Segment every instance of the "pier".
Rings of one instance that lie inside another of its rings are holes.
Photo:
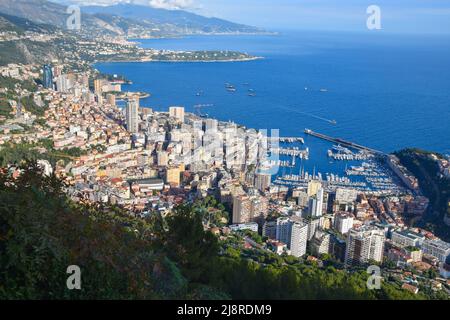
[[[303,144],[304,144],[304,139],[300,137],[281,137],[279,138],[280,142],[285,142],[290,143],[299,142]]]
[[[333,142],[338,144],[356,149],[361,150],[380,155],[386,155],[384,152],[380,151],[367,147],[348,141],[338,138],[331,137],[320,133],[315,132],[309,129],[305,129],[305,134],[309,135],[325,140]]]
[[[291,148],[293,149],[287,148],[271,148],[270,151],[273,154],[284,155],[289,156],[298,157],[302,159],[308,159],[309,155],[309,148],[308,148],[305,150],[301,150],[297,148]]]
[[[291,143],[299,143],[304,144],[304,139],[301,137],[267,137],[270,142],[274,142]]]

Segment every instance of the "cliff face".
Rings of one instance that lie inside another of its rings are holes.
[[[25,40],[21,40],[17,41],[8,41],[0,42],[0,65],[5,65],[11,63],[17,63],[30,64],[39,63],[39,64],[54,60],[58,57],[56,48],[51,44],[34,42]]]

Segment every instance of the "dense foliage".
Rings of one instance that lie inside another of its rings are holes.
[[[277,263],[260,263],[244,256],[239,246],[239,237],[226,245],[211,233],[203,228],[201,215],[189,205],[178,207],[173,214],[165,218],[155,214],[146,220],[133,218],[120,208],[96,205],[75,204],[64,195],[64,184],[56,178],[43,176],[38,166],[31,162],[21,167],[22,174],[14,180],[6,169],[0,173],[0,299],[225,299],[229,298],[242,299],[406,299],[415,297],[391,284],[383,283],[382,290],[370,291],[366,289],[366,274],[340,271],[331,266],[322,269],[313,264],[301,264],[294,260],[282,259]],[[82,271],[82,289],[71,291],[66,288],[67,268],[71,265],[79,265]]]
[[[423,219],[421,226],[426,228],[432,231],[441,238],[446,241],[450,241],[450,228],[443,223],[443,219],[446,214],[450,215],[449,207],[450,197],[450,180],[439,176],[439,168],[437,162],[431,157],[431,153],[422,150],[414,149],[407,149],[396,153],[402,164],[418,178],[420,188],[424,195],[430,199],[430,206],[428,214]]]
[[[35,161],[40,159],[49,161],[50,163],[54,165],[59,161],[66,161],[72,158],[76,158],[86,154],[87,150],[81,150],[79,147],[67,148],[60,150],[55,150],[53,147],[53,142],[50,140],[44,139],[37,143],[26,143],[16,144],[8,143],[0,147],[0,166],[4,167],[8,165],[19,165],[27,161]]]
[[[41,117],[44,115],[46,106],[41,107],[36,104],[33,97],[30,93],[36,92],[37,88],[36,82],[32,80],[19,80],[12,78],[0,76],[0,88],[2,91],[0,94],[0,116],[7,118],[10,118],[14,117],[12,113],[13,109],[10,104],[10,101],[15,101],[17,104],[19,101],[17,90],[28,90],[28,95],[24,95],[20,100],[22,107],[27,111],[36,116]]]

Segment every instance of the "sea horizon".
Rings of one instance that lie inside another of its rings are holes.
[[[356,38],[332,38],[348,32],[316,32],[312,34],[297,31],[276,35],[189,36],[182,38],[147,39],[139,41],[144,48],[176,50],[236,50],[263,57],[262,60],[205,64],[192,62],[186,63],[147,62],[136,64],[132,62],[99,63],[94,66],[102,72],[123,75],[132,80],[134,84],[123,86],[125,90],[150,92],[152,96],[142,101],[142,105],[163,111],[171,105],[184,105],[188,111],[194,111],[195,104],[213,104],[217,106],[206,111],[209,115],[223,121],[231,120],[254,129],[280,129],[283,135],[300,135],[305,128],[311,128],[388,152],[410,147],[417,147],[443,153],[450,153],[450,146],[438,136],[450,136],[450,130],[445,123],[446,116],[438,116],[450,112],[449,76],[441,72],[435,57],[441,59],[442,71],[450,67],[450,45],[440,44],[434,49],[414,40],[425,36],[371,35],[352,33]],[[246,88],[240,88],[241,94],[229,94],[222,86],[227,82],[238,85],[247,82],[256,93],[257,97],[247,97]],[[387,103],[396,110],[381,126],[377,119],[383,120],[383,114],[377,115],[377,108]],[[442,36],[427,37],[434,46]],[[337,121],[337,126],[331,126],[320,118]],[[354,126],[365,123],[365,131],[355,130]],[[430,104],[436,106],[441,112],[424,108]],[[251,115],[242,111],[248,106],[255,112]],[[395,134],[395,139],[384,139],[383,135]],[[425,72],[436,74],[432,79],[425,77]],[[399,37],[405,40],[401,43],[389,40]],[[346,54],[349,50],[356,55],[347,59]],[[360,110],[367,117],[354,117]],[[290,113],[289,121],[283,116],[283,112]],[[204,96],[195,96],[200,91],[205,92]],[[281,72],[288,72],[287,77],[281,77]],[[399,131],[395,120],[403,126]],[[292,118],[298,119],[299,125],[293,123]],[[344,105],[349,105],[351,110],[345,110]],[[410,57],[402,58],[407,51]],[[213,74],[211,81],[204,81]],[[422,130],[421,134],[416,136],[417,130]],[[357,74],[359,81],[352,79]],[[191,75],[189,83],[184,81]],[[325,88],[328,92],[317,92]]]

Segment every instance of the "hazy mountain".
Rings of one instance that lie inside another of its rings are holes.
[[[235,23],[217,18],[210,18],[202,16],[189,12],[181,10],[171,10],[159,9],[148,6],[129,4],[118,4],[111,6],[86,6],[82,8],[82,12],[93,14],[104,14],[120,16],[132,20],[147,24],[153,28],[170,26],[174,29],[187,29],[186,33],[259,33],[264,31],[255,27]]]
[[[0,12],[0,30],[5,31],[13,31],[18,33],[22,33],[26,31],[30,31],[42,33],[47,33],[54,32],[57,28],[48,24],[40,23],[36,23],[26,19],[19,17],[6,14]]]
[[[208,18],[180,10],[167,10],[129,4],[122,4],[108,7],[94,6],[82,7],[81,26],[83,34],[95,37],[99,35],[121,35],[131,37],[149,37],[174,36],[188,34],[240,33],[257,33],[262,31],[258,28],[237,24],[217,18]],[[35,23],[44,23],[66,29],[66,23],[69,15],[66,11],[68,6],[44,0],[0,0],[0,13],[23,18]]]
[[[48,24],[62,28],[66,28],[66,23],[70,14],[66,13],[67,7],[62,5],[44,0],[0,0],[0,13],[2,13],[23,18],[35,23]],[[110,25],[95,17],[90,15],[82,14],[82,30],[93,35],[101,33],[119,34],[123,31],[115,26]]]
[[[0,41],[0,65],[5,65],[9,63],[40,63],[44,61],[50,61],[58,57],[60,51],[54,42],[45,42],[33,41],[26,39],[19,39],[21,40],[7,41]],[[0,12],[0,31],[14,32],[20,35],[27,31],[36,32],[40,34],[52,34],[57,28],[49,25],[36,23],[23,18],[7,15]]]

